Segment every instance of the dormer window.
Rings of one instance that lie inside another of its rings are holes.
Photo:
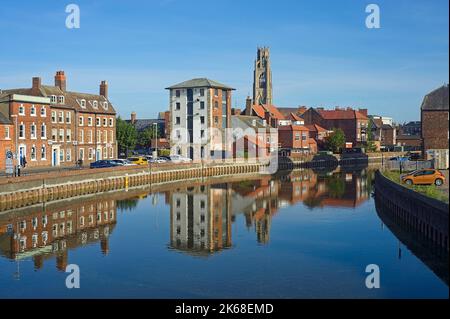
[[[103,107],[106,111],[108,108],[108,102],[103,102]]]
[[[87,107],[86,106],[86,100],[82,99],[80,102],[80,106],[83,108]]]
[[[58,104],[64,104],[64,96],[58,96]]]
[[[93,101],[92,104],[93,107],[97,109],[98,107],[98,102],[97,101]]]
[[[56,96],[57,95],[51,95],[50,98],[50,102],[52,103],[56,103],[56,99],[57,101]]]

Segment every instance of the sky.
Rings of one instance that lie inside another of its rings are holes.
[[[393,117],[399,123],[420,119],[420,105],[425,94],[449,82],[449,0],[309,0],[259,0],[176,0],[118,1],[111,0],[79,1],[48,0],[32,1],[2,0],[0,8],[0,89],[30,87],[32,76],[40,76],[45,84],[53,84],[56,70],[65,70],[68,90],[97,93],[100,80],[108,80],[110,100],[123,118],[128,118],[133,110],[139,118],[156,118],[157,112],[167,110],[169,102],[167,87],[192,78],[207,77],[236,88],[233,94],[233,107],[244,108],[246,95],[252,94],[253,70],[257,46],[270,46],[272,70],[274,104],[280,107],[310,106],[332,108],[336,106],[349,106],[369,109],[369,113]],[[366,29],[366,5],[376,3],[380,9],[380,29]],[[80,29],[66,28],[66,6],[72,2],[80,7]]]

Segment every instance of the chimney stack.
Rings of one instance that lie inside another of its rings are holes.
[[[108,85],[107,81],[103,81],[105,80],[101,81],[100,87],[100,91],[99,91],[101,96],[106,97],[104,98],[108,99]]]
[[[39,94],[39,93],[41,86],[41,78],[39,77],[33,77],[32,80],[32,94],[36,94],[35,95]]]
[[[252,115],[252,100],[248,95],[246,99],[246,104],[245,115],[250,116]]]
[[[361,107],[358,111],[365,116],[368,117],[368,109],[367,108],[361,109]]]
[[[64,73],[64,71],[57,71],[55,77],[55,86],[59,87],[64,93],[66,90],[66,77]]]
[[[136,121],[136,114],[137,113],[133,112],[131,114],[131,124],[133,124],[134,125]]]

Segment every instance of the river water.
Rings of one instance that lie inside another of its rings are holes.
[[[374,174],[370,169],[340,168],[334,172],[305,170],[292,171],[277,176],[255,177],[235,176],[231,178],[170,184],[57,202],[0,213],[0,298],[89,298],[93,297],[148,298],[448,298],[448,253],[442,254],[398,235],[398,229],[386,226],[374,204],[372,182]],[[379,266],[379,289],[368,289],[366,285],[366,267],[372,264]],[[68,265],[76,265],[79,270],[80,288],[68,289],[66,283]]]

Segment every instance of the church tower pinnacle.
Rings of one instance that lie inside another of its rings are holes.
[[[254,76],[253,93],[253,103],[261,105],[266,104],[272,105],[272,76],[270,62],[270,57],[269,48],[265,47],[258,47],[257,52],[257,58],[255,62]]]

